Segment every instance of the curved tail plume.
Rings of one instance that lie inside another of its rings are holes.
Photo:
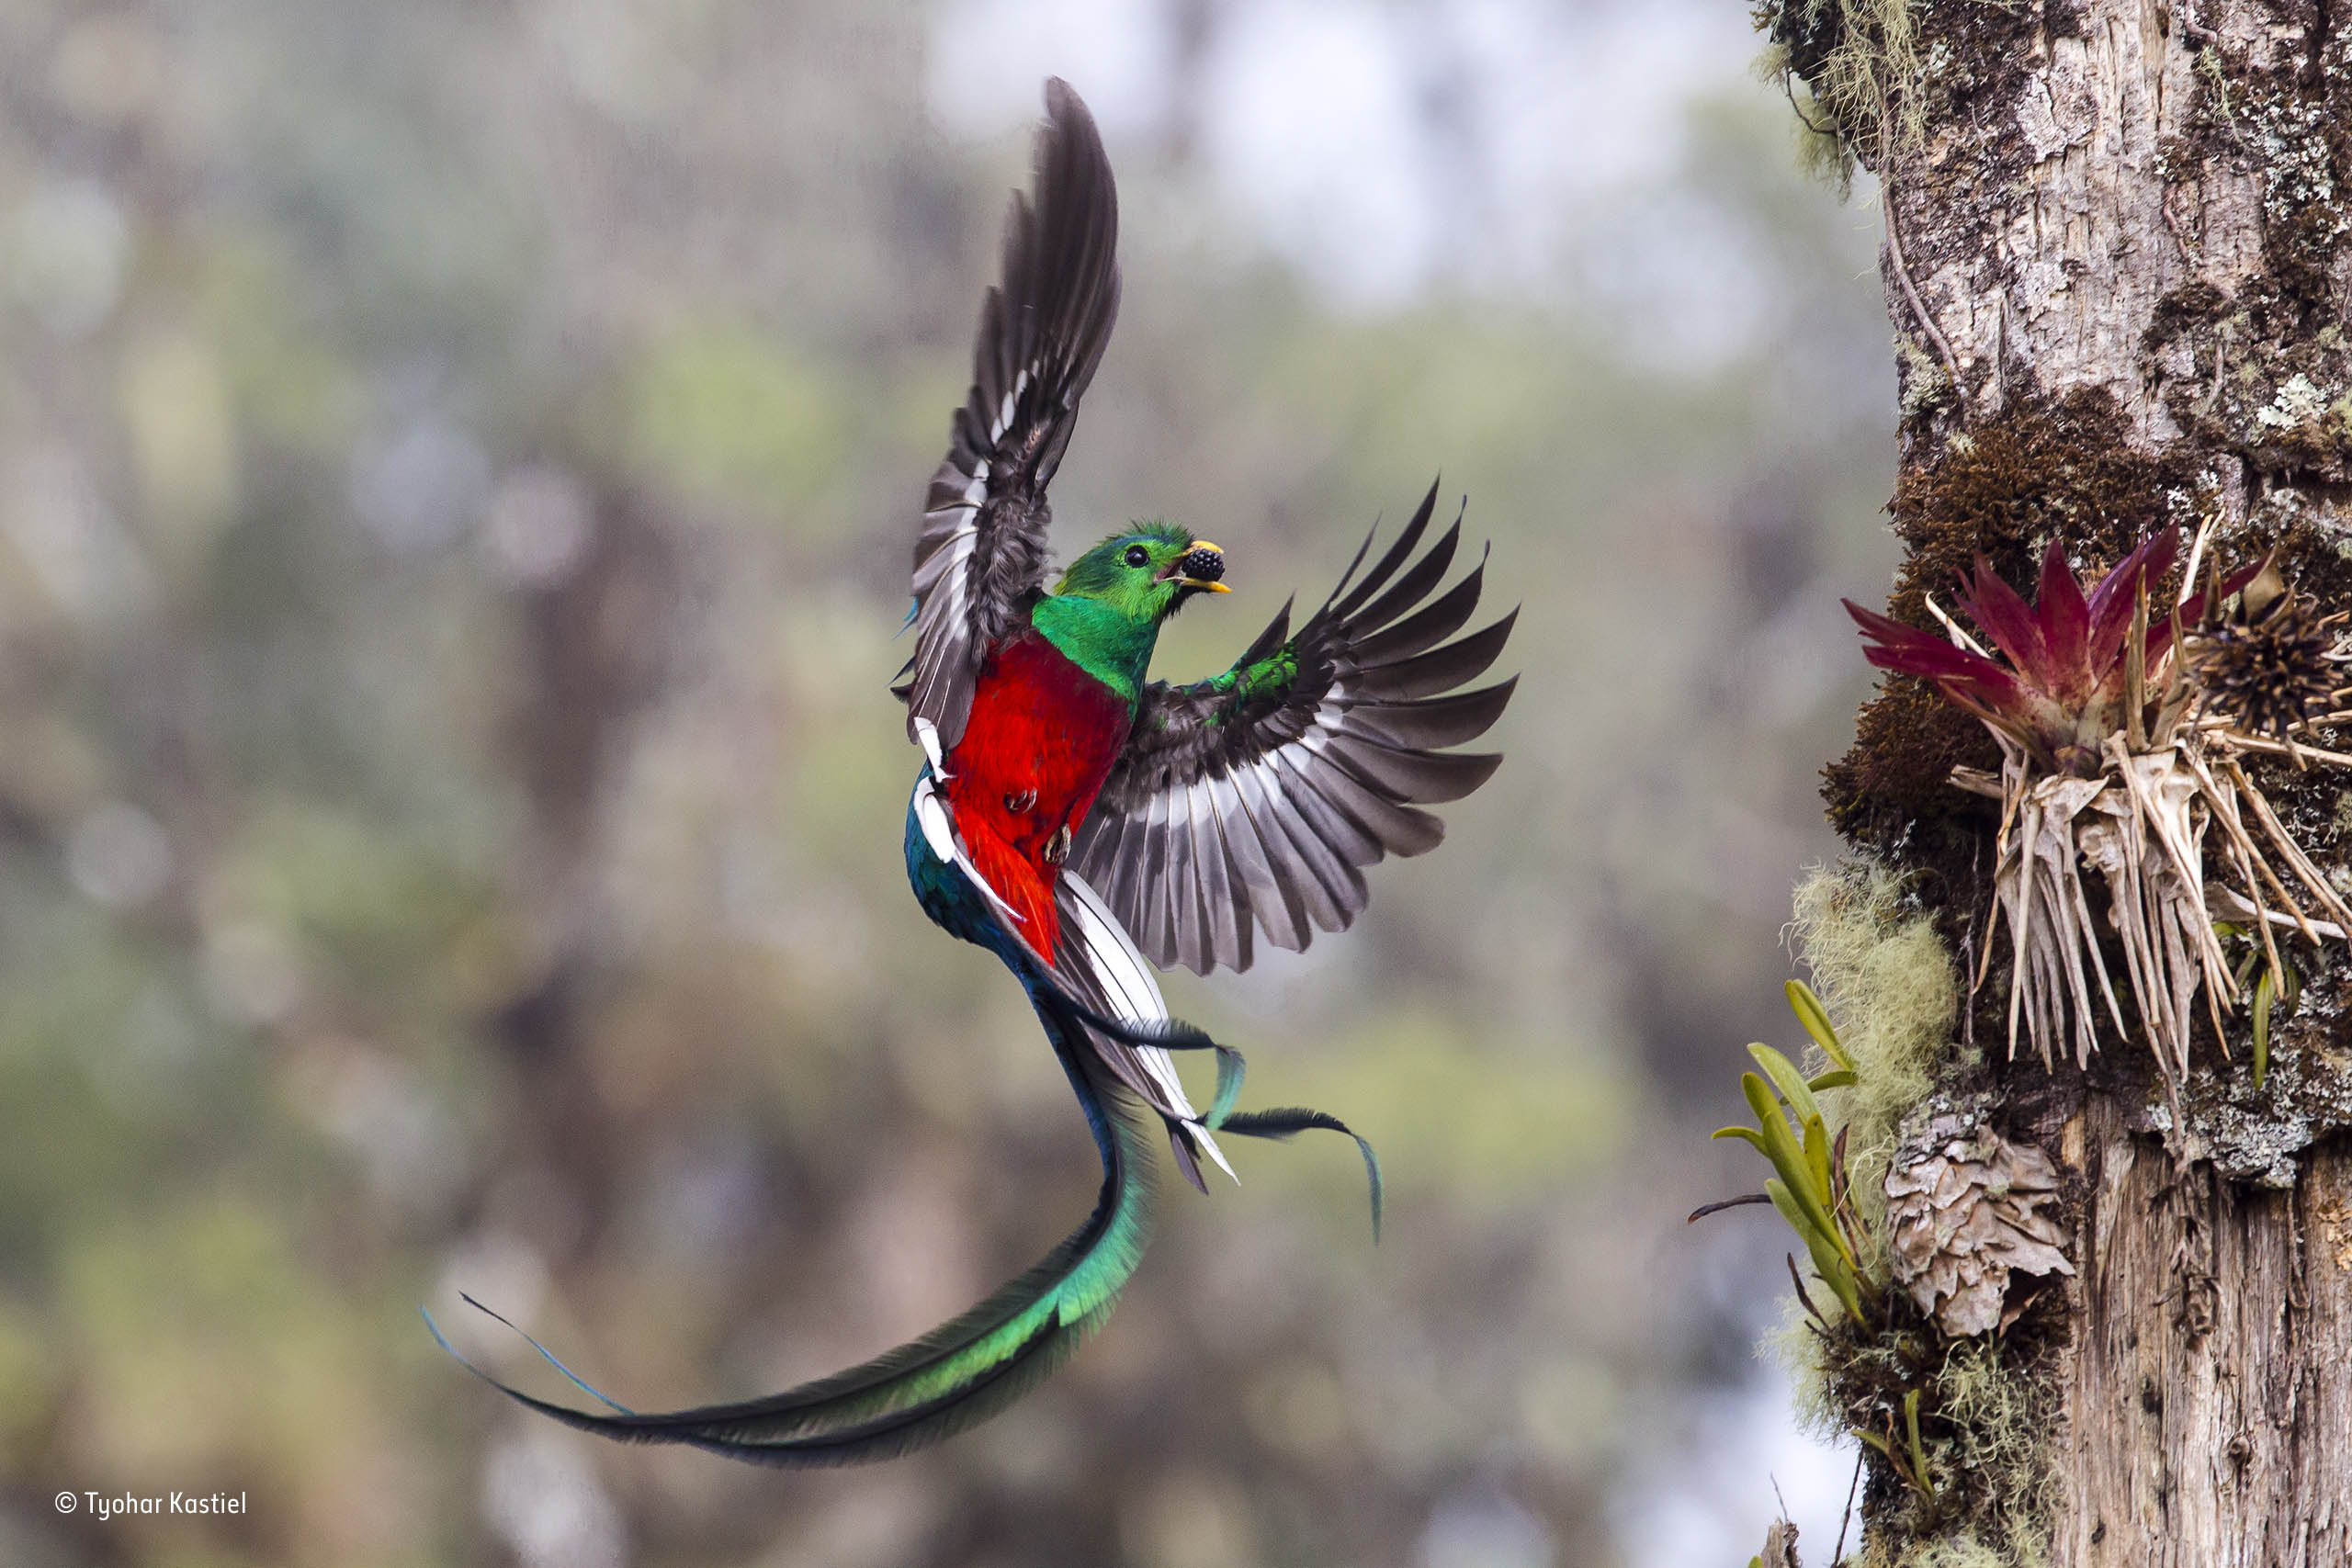
[[[1142,1104],[1080,1046],[1083,1030],[1114,1025],[1051,987],[1035,986],[1032,997],[1087,1115],[1103,1163],[1103,1180],[1094,1210],[1081,1225],[1036,1264],[954,1320],[854,1368],[763,1398],[671,1412],[641,1413],[623,1405],[582,1379],[526,1333],[523,1337],[572,1384],[607,1409],[583,1409],[527,1394],[466,1361],[425,1314],[436,1341],[462,1364],[521,1404],[568,1425],[621,1441],[688,1445],[735,1459],[777,1467],[817,1468],[889,1459],[944,1439],[1003,1411],[1064,1362],[1108,1317],[1140,1261],[1149,1232],[1155,1191],[1152,1120]],[[1213,1049],[1220,1055],[1218,1093],[1207,1124],[1245,1136],[1280,1138],[1317,1127],[1355,1134],[1337,1120],[1307,1109],[1231,1114],[1243,1073],[1239,1055],[1172,1021],[1153,1036],[1177,1048]],[[1371,1180],[1374,1239],[1380,1221],[1380,1175],[1371,1147],[1358,1137]],[[468,1297],[469,1303],[512,1328],[504,1317]]]
[[[651,1415],[628,1410],[588,1384],[531,1339],[534,1348],[574,1384],[610,1408],[606,1413],[536,1398],[463,1363],[518,1403],[568,1425],[623,1441],[684,1444],[752,1462],[783,1467],[824,1467],[886,1459],[929,1445],[998,1414],[1036,1385],[1106,1320],[1140,1260],[1148,1233],[1155,1189],[1151,1132],[1122,1089],[1095,1083],[1068,1044],[1080,1021],[1049,992],[1037,1002],[1088,1115],[1103,1161],[1105,1177],[1090,1218],[1037,1264],[954,1320],[855,1368],[761,1399]],[[457,1357],[435,1325],[435,1337]]]

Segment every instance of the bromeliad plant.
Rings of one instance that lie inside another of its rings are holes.
[[[2249,750],[2352,765],[2352,758],[2300,744],[2295,732],[2343,720],[2330,621],[2314,621],[2285,589],[2268,560],[2154,609],[2151,604],[2177,551],[2177,536],[2169,529],[2143,542],[2085,595],[2056,541],[2043,556],[2038,601],[2030,606],[1979,558],[1973,583],[1963,578],[1958,604],[1993,643],[1996,658],[1932,604],[1948,640],[1847,602],[1877,667],[1921,677],[1987,726],[2004,753],[2000,776],[1956,768],[1952,782],[2001,802],[1993,908],[1974,983],[1983,984],[1999,920],[2008,920],[2012,974],[2007,1031],[2014,1057],[2019,1025],[2047,1066],[2070,1032],[2078,1066],[2096,1049],[2096,1003],[2103,1001],[2119,1034],[2129,1036],[2080,872],[2086,862],[2105,881],[2132,993],[2147,1041],[2170,1080],[2187,1072],[2193,1000],[2202,987],[2216,1032],[2245,991],[2216,933],[2212,905],[2220,904],[2257,935],[2269,976],[2284,974],[2273,931],[2285,926],[2313,942],[2352,931],[2352,911],[2290,836],[2239,761]],[[2237,885],[2208,878],[2204,855],[2208,829],[2218,829],[2218,861]],[[2327,919],[2314,918],[2285,885],[2282,863]],[[2205,539],[2200,535],[2185,578],[2193,584]]]

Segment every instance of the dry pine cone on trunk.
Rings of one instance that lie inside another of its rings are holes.
[[[2058,1174],[2039,1146],[2012,1145],[1988,1127],[1971,1128],[1965,1117],[1943,1115],[1898,1154],[1885,1179],[1895,1278],[1946,1333],[1957,1337],[1982,1334],[2002,1325],[2004,1305],[2012,1273],[2072,1275],[2075,1270],[2060,1249],[2064,1233],[2044,1209],[2057,1199]]]

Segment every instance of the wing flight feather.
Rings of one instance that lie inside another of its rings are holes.
[[[1464,690],[1499,658],[1518,612],[1460,637],[1483,592],[1484,557],[1451,588],[1440,589],[1459,551],[1461,520],[1430,539],[1435,486],[1397,536],[1365,570],[1374,541],[1368,537],[1328,602],[1293,633],[1286,604],[1225,675],[1182,687],[1157,682],[1146,689],[1128,743],[1075,840],[1070,863],[1091,880],[1152,962],[1167,966],[1248,968],[1256,935],[1291,951],[1306,948],[1315,931],[1345,930],[1369,897],[1363,869],[1387,856],[1421,854],[1442,840],[1443,823],[1424,807],[1462,799],[1494,773],[1499,754],[1449,750],[1490,730],[1510,700],[1517,678]]]
[[[1050,514],[1046,491],[1072,433],[1078,406],[1107,344],[1119,303],[1116,189],[1092,117],[1068,84],[1054,78],[1046,86],[1046,121],[1038,135],[1032,198],[1015,195],[1005,228],[1001,281],[985,299],[975,344],[973,383],[951,426],[951,446],[931,483],[911,570],[916,647],[908,667],[909,734],[920,719],[933,725],[945,750],[962,739],[978,669],[996,644],[1019,628],[1043,583]]]

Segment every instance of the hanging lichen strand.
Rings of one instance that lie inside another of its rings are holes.
[[[2153,609],[2178,547],[2169,529],[2143,541],[2086,596],[2055,540],[2043,557],[2038,601],[2030,606],[1980,558],[1957,603],[1997,649],[1997,659],[1928,599],[1950,640],[1847,603],[1879,668],[1920,677],[1985,725],[2002,749],[2000,775],[1956,766],[1952,783],[2001,803],[1993,901],[1973,983],[1984,982],[2004,919],[2012,970],[2007,1031],[2013,1057],[2020,1027],[2046,1066],[2070,1035],[2078,1066],[2096,1050],[2098,1012],[2130,1037],[2081,868],[2098,873],[2143,1036],[2169,1080],[2187,1074],[2195,998],[2201,987],[2217,1039],[2229,1049],[2222,1015],[2254,998],[2259,1072],[2270,998],[2292,990],[2293,972],[2278,951],[2280,930],[2315,944],[2352,931],[2352,911],[2290,835],[2238,761],[2248,750],[2346,767],[2352,759],[2299,739],[2313,728],[2348,722],[2333,627],[2286,589],[2268,560],[2193,590],[2206,538],[2200,533],[2177,597]],[[2250,929],[2250,961],[2233,965],[2222,938]]]

